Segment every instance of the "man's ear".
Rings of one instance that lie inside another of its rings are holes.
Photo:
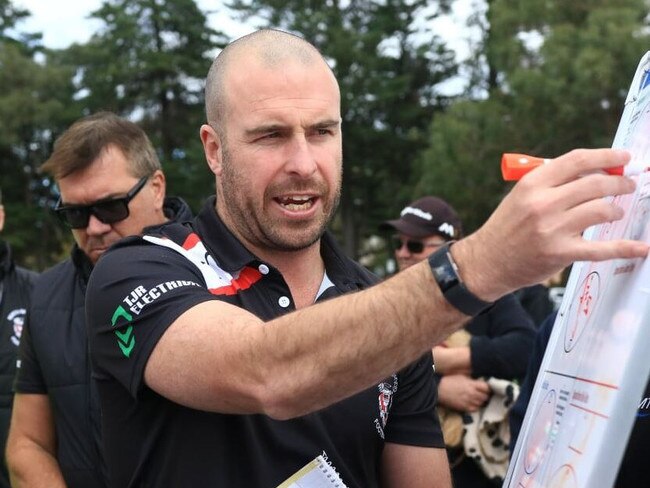
[[[0,206],[0,232],[3,230],[5,221],[5,212],[4,207],[1,203]]]
[[[216,131],[209,124],[203,124],[200,129],[200,137],[202,142],[207,163],[211,170],[216,176],[220,176],[222,169],[222,142]]]
[[[164,204],[164,200],[166,195],[166,179],[164,173],[160,170],[156,170],[151,177],[151,183],[152,189],[154,193],[154,199],[156,208],[162,209]]]

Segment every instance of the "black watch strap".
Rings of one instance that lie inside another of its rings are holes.
[[[449,249],[453,241],[444,245],[427,258],[432,271],[433,276],[441,290],[443,295],[448,302],[464,314],[470,316],[476,315],[493,304],[480,299],[466,288],[461,279],[458,273],[458,268],[451,255]]]

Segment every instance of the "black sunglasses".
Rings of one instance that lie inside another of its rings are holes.
[[[138,193],[144,186],[149,177],[144,175],[136,184],[124,197],[110,198],[100,200],[88,205],[75,205],[61,206],[62,202],[60,198],[54,210],[63,222],[73,229],[87,228],[91,214],[103,223],[110,224],[118,222],[125,219],[129,216],[129,209],[128,204]]]
[[[421,241],[408,239],[409,240],[404,241],[398,236],[392,236],[392,243],[394,250],[398,250],[402,248],[403,245],[405,245],[410,253],[414,254],[418,254],[423,252],[424,248],[432,248],[439,247],[445,244],[445,241],[434,243],[425,243]]]

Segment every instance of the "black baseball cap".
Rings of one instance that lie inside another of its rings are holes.
[[[380,226],[380,230],[395,230],[406,235],[417,238],[421,238],[437,234],[447,240],[458,239],[462,234],[462,224],[455,210],[443,199],[433,196],[425,196],[411,203],[402,209],[399,219],[385,221]]]

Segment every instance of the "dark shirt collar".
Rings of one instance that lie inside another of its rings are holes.
[[[215,208],[215,201],[216,197],[214,196],[208,199],[195,219],[195,230],[201,237],[206,247],[213,257],[219,256],[219,266],[230,273],[236,272],[257,259],[252,253],[245,248],[226,226],[218,215]]]
[[[321,255],[326,265],[326,271],[330,279],[342,292],[346,292],[360,289],[365,287],[359,273],[359,266],[346,256],[330,232],[327,230],[321,239]]]
[[[261,262],[258,258],[245,248],[226,226],[218,215],[215,208],[215,197],[211,196],[206,202],[194,221],[194,229],[201,237],[208,251],[214,256],[218,256],[219,265],[228,272],[233,273],[248,265]],[[333,283],[343,291],[355,290],[362,287],[362,283],[367,284],[367,273],[362,273],[366,279],[361,278],[359,268],[343,252],[329,231],[321,237],[321,255],[325,264],[327,275]]]

